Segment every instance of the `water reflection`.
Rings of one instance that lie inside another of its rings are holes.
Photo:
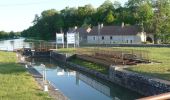
[[[15,49],[17,49],[25,47],[27,48],[31,47],[30,43],[28,43],[24,42],[24,38],[22,38],[18,39],[6,40],[0,41],[0,50],[4,50],[13,51]]]
[[[42,72],[41,70],[41,66],[38,66],[42,63],[46,65],[47,67],[47,79],[52,82],[55,86],[69,98],[72,100],[131,100],[142,97],[138,94],[127,89],[121,87],[112,83],[110,83],[95,77],[83,72],[72,70],[63,65],[61,65],[51,59],[32,59],[28,61],[33,61],[35,62],[35,66],[34,66],[38,71]]]
[[[83,81],[84,82],[93,88],[104,94],[108,96],[112,96],[110,94],[110,88],[108,86],[104,85],[97,81],[82,74],[78,72],[76,74],[76,83],[79,84],[79,80]]]
[[[72,76],[76,76],[76,72],[71,70],[67,70],[67,71],[59,67],[58,67],[55,69],[57,74],[55,75],[60,76],[69,76],[67,77]]]

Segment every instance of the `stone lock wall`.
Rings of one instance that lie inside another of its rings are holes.
[[[50,54],[51,58],[55,59],[56,60],[63,61],[61,62],[66,62],[66,54],[62,54],[52,51]]]
[[[154,95],[162,93],[165,93],[170,91],[170,82],[163,80],[151,77],[146,76],[136,73],[121,69],[117,68],[112,66],[113,67],[110,67],[109,77],[110,81],[111,81],[120,85],[127,88],[137,92],[139,93],[147,96]]]

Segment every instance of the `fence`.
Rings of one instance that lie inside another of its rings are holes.
[[[109,65],[113,64],[120,65],[129,65],[133,64],[131,65],[138,63],[148,63],[149,61],[148,53],[150,52],[143,50],[121,49],[119,48],[80,48],[76,50],[76,53],[80,59],[89,60],[87,61],[91,60],[93,62],[99,63],[99,62],[103,64],[108,66]]]

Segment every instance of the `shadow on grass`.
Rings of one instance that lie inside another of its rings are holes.
[[[0,63],[0,74],[17,74],[21,73],[26,72],[25,68],[22,66],[18,64],[14,63]]]

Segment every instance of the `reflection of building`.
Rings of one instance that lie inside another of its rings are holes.
[[[71,70],[66,71],[63,69],[59,67],[57,67],[56,71],[58,76],[75,76],[76,74],[76,72],[75,71],[71,71]]]
[[[104,85],[100,83],[95,80],[93,80],[93,79],[86,76],[78,72],[76,72],[76,83],[79,84],[78,80],[80,80],[84,82],[93,88],[108,96],[110,96],[110,88],[109,87]]]

